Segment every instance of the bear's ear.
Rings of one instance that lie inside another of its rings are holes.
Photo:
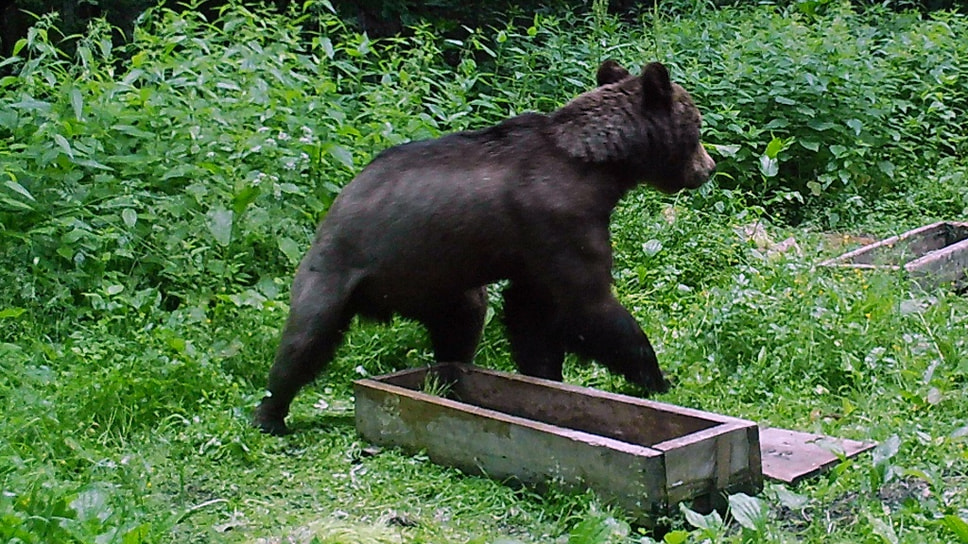
[[[666,68],[663,64],[656,62],[652,62],[645,67],[641,76],[643,95],[643,103],[646,108],[671,108],[673,95],[672,85],[669,74]]]
[[[602,63],[597,72],[597,84],[599,87],[605,85],[621,81],[629,77],[630,73],[623,67],[613,60],[607,60]]]

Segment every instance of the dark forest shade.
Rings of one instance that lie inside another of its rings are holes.
[[[351,22],[372,36],[386,36],[404,32],[407,26],[428,21],[441,31],[459,33],[462,27],[484,27],[502,23],[516,16],[528,17],[539,11],[559,13],[588,10],[591,2],[575,0],[433,0],[427,1],[405,0],[332,0],[332,4],[343,19]],[[144,10],[159,3],[153,0],[126,0],[82,2],[75,0],[0,0],[0,57],[9,56],[16,41],[25,37],[33,18],[24,12],[39,14],[56,11],[60,14],[60,28],[64,35],[73,35],[83,30],[90,19],[103,16],[125,35],[129,35],[136,19]],[[968,11],[968,3],[964,0],[902,0],[890,3],[892,8],[898,10],[916,9],[924,11],[947,10]],[[653,8],[653,0],[609,0],[612,12],[632,14]],[[217,17],[218,10],[229,0],[211,0],[202,3],[200,10],[210,21]],[[247,5],[263,5],[285,11],[292,0],[249,0],[241,2]],[[692,4],[675,0],[658,1],[663,10],[675,10],[681,4]],[[161,5],[174,10],[186,9],[184,3],[176,0],[165,0]],[[737,0],[714,0],[716,6],[740,5],[745,3]],[[858,7],[877,3],[870,0],[853,0]],[[777,0],[778,5],[797,4],[792,0]]]

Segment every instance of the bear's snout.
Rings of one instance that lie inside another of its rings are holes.
[[[691,174],[685,179],[685,185],[690,189],[695,189],[701,186],[711,178],[716,168],[715,160],[710,156],[700,142],[696,153],[693,158],[693,167],[689,170]]]

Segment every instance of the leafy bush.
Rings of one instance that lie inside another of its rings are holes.
[[[0,156],[4,156],[0,202],[1,236],[16,244],[12,258],[23,265],[11,279],[18,301],[43,295],[56,304],[73,305],[99,285],[120,284],[130,292],[156,286],[171,309],[192,293],[218,293],[231,284],[249,286],[288,273],[336,191],[376,151],[407,140],[490,123],[527,109],[548,110],[587,87],[599,60],[613,56],[634,67],[661,50],[705,112],[707,141],[720,155],[720,184],[757,195],[762,206],[799,220],[814,201],[830,224],[852,209],[842,203],[855,194],[871,201],[893,192],[942,161],[965,153],[966,135],[952,124],[966,111],[965,21],[949,14],[929,19],[874,10],[861,13],[843,4],[817,16],[758,8],[749,14],[736,7],[708,13],[703,19],[660,18],[630,29],[596,5],[588,18],[536,16],[529,27],[474,31],[462,42],[440,40],[428,27],[416,27],[411,37],[373,41],[346,28],[324,3],[285,24],[274,24],[277,15],[233,5],[212,24],[191,11],[149,10],[129,45],[115,50],[106,24],[95,24],[79,42],[74,58],[63,55],[50,40],[53,18],[43,18],[5,64],[18,72],[0,81]],[[443,59],[457,54],[454,70]]]
[[[847,5],[838,5],[821,16],[759,9],[754,16],[739,16],[735,10],[723,10],[701,20],[677,21],[662,37],[699,104],[705,106],[706,138],[726,159],[719,163],[729,185],[760,195],[765,203],[794,200],[794,206],[784,206],[790,218],[800,220],[805,216],[799,204],[805,200],[829,206],[829,195],[844,194],[833,202],[842,202],[852,194],[873,200],[894,194],[911,182],[910,178],[933,170],[943,157],[963,156],[968,148],[968,140],[952,121],[968,110],[968,95],[963,84],[968,68],[963,61],[967,27],[963,18],[946,15],[925,19],[913,13],[894,15],[875,9],[859,12]],[[832,224],[840,222],[840,215],[835,210],[822,217]]]

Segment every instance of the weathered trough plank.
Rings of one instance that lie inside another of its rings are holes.
[[[374,443],[425,452],[434,462],[501,479],[511,478],[539,487],[551,481],[566,486],[593,489],[606,500],[629,511],[643,523],[649,524],[656,516],[671,512],[677,501],[695,499],[713,502],[725,491],[756,492],[763,487],[757,424],[731,417],[520,375],[491,371],[467,365],[445,364],[355,382],[357,429],[364,438]],[[429,372],[448,385],[447,398],[420,392]]]
[[[852,457],[873,448],[875,444],[843,439],[838,439],[825,436],[776,428],[761,428],[759,434],[762,452],[763,475],[770,479],[792,484],[815,475],[840,462],[842,458]]]
[[[928,290],[952,283],[965,281],[968,268],[968,222],[938,222],[915,229],[857,249],[835,258],[821,262],[819,266],[862,269],[905,270],[919,287]]]

